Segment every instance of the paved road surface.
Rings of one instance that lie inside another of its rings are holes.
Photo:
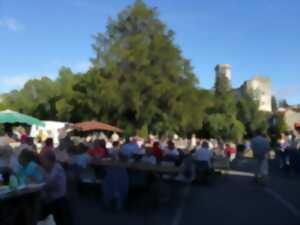
[[[272,169],[272,174],[267,187],[260,187],[255,184],[251,175],[253,168],[252,162],[246,161],[242,162],[238,162],[233,173],[227,176],[217,177],[215,183],[211,186],[172,184],[172,201],[158,208],[148,208],[149,196],[139,195],[135,197],[124,212],[119,213],[115,213],[104,211],[101,207],[101,196],[81,196],[71,201],[76,225],[92,225],[96,224],[111,225],[158,225],[213,224],[217,225],[224,224],[232,225],[236,224],[263,225],[296,225],[300,224],[300,176],[288,177],[276,169]],[[247,173],[240,173],[239,171],[249,172]]]

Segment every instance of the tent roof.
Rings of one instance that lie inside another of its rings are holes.
[[[45,124],[40,120],[31,116],[17,112],[10,110],[3,110],[5,111],[0,111],[0,123],[19,123],[31,125],[44,126]]]
[[[115,127],[111,125],[101,122],[95,121],[88,121],[84,122],[73,124],[73,128],[76,130],[87,132],[90,131],[95,131],[99,130],[106,131],[122,133],[123,131],[123,130],[117,127]]]

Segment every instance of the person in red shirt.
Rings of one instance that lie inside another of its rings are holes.
[[[108,156],[108,152],[106,148],[106,144],[105,140],[96,140],[94,143],[94,147],[88,151],[88,153],[90,156],[100,158],[104,158]]]
[[[237,149],[236,148],[233,144],[226,144],[225,151],[225,152],[231,162],[232,161],[236,158]]]
[[[154,142],[152,149],[152,154],[157,158],[155,159],[160,160],[162,157],[162,148],[161,150],[159,142]]]

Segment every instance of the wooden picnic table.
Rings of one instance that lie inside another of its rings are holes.
[[[39,203],[40,198],[40,194],[43,187],[43,185],[36,185],[14,190],[5,193],[0,194],[0,221],[3,221],[3,224],[13,224],[32,225],[36,225],[38,221],[38,217],[40,202]]]
[[[177,174],[180,172],[180,168],[175,166],[163,165],[158,164],[156,165],[149,164],[141,162],[124,162],[113,160],[94,160],[91,164],[92,166],[97,167],[121,167],[142,172],[164,173],[173,174]]]

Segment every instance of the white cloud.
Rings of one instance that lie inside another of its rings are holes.
[[[14,32],[16,32],[24,29],[24,26],[18,22],[15,18],[8,18],[4,19],[0,19],[0,28],[4,28]]]
[[[0,76],[0,80],[1,84],[0,89],[0,93],[8,92],[13,90],[17,90],[22,88],[26,82],[32,79],[39,79],[45,76],[50,77],[48,78],[52,79],[56,77],[51,74],[43,75],[34,75],[24,74],[19,74],[21,75],[2,76]]]
[[[85,72],[91,67],[91,63],[89,62],[80,62],[78,63],[77,63],[71,66],[71,69],[75,72]]]
[[[33,79],[39,79],[45,76],[51,79],[56,79],[58,74],[58,72],[59,68],[63,65],[58,66],[59,64],[55,61],[52,62],[52,63],[56,69],[51,71],[55,71],[56,72],[48,73],[28,73],[12,75],[0,75],[0,93],[9,92],[9,91],[17,89],[17,90],[22,88],[27,81]],[[71,70],[76,73],[81,73],[85,72],[91,67],[91,63],[88,61],[82,61],[76,63],[64,64],[65,66],[70,67]]]
[[[6,87],[5,89],[17,89],[22,87],[28,80],[32,78],[31,76],[27,75],[18,75],[14,76],[9,76],[2,78],[1,77],[1,81],[2,85]]]

